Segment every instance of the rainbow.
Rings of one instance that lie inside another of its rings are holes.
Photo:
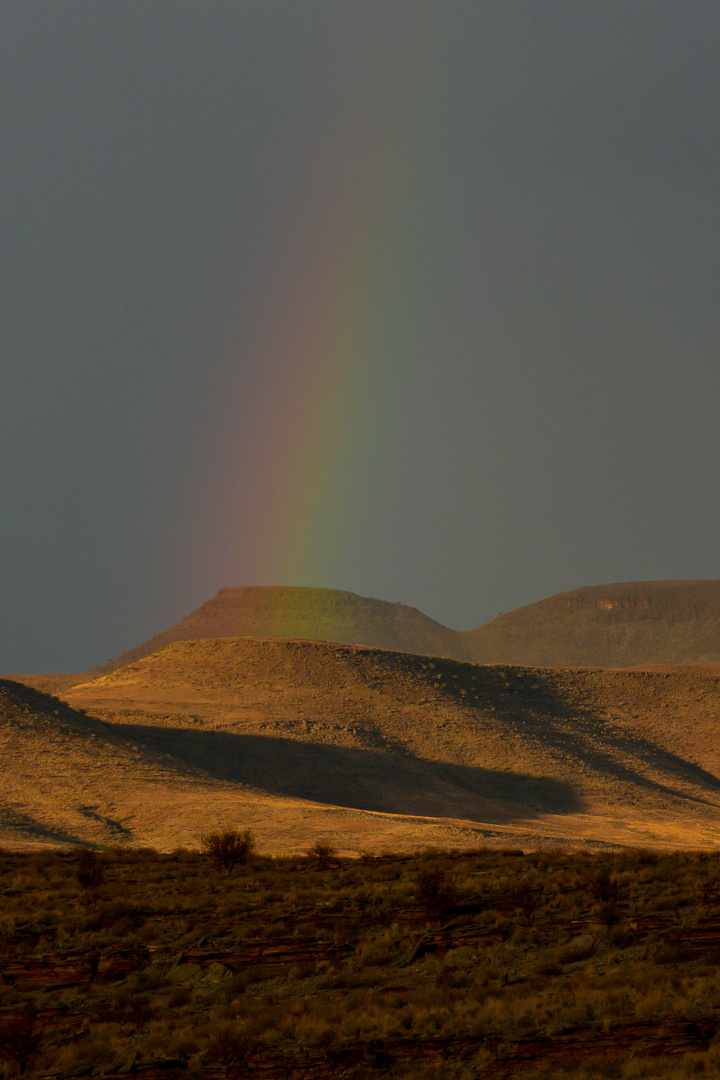
[[[232,458],[218,485],[215,555],[222,567],[223,584],[321,585],[352,588],[346,557],[352,535],[373,517],[372,506],[391,441],[392,403],[400,397],[403,382],[412,376],[415,290],[420,262],[415,255],[417,222],[425,185],[422,165],[426,136],[418,140],[418,111],[404,109],[399,125],[380,133],[372,123],[353,124],[341,147],[332,147],[323,191],[313,190],[313,206],[304,208],[277,256],[273,287],[257,320],[249,363],[235,364],[240,374],[228,394],[228,414],[222,426],[225,446]]]

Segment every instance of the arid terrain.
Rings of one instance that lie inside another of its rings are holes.
[[[0,678],[0,895],[0,1080],[23,1074],[60,1080],[84,1075],[319,1080],[475,1080],[479,1078],[720,1077],[718,960],[720,956],[720,663],[648,663],[624,667],[481,663],[421,651],[453,643],[416,611],[372,602],[362,618],[351,594],[340,594],[335,609],[348,637],[365,635],[366,643],[294,637],[248,635],[252,619],[224,637],[217,632],[248,598],[226,590],[184,625],[204,635],[192,640],[173,630],[100,671]],[[514,616],[541,647],[546,624],[590,626],[587,589],[577,602],[556,599]],[[225,826],[247,831],[249,859],[227,873],[207,845]],[[655,606],[645,643],[679,635],[666,607],[663,638]],[[254,596],[267,620],[275,600]],[[325,595],[314,628],[334,608]],[[312,602],[294,628],[311,625]],[[423,649],[410,651],[420,627]]]
[[[201,833],[225,821],[252,827],[262,850],[280,855],[302,851],[313,838],[326,839],[344,853],[497,844],[516,847],[620,845],[720,847],[720,663],[651,663],[632,667],[552,666],[547,658],[560,640],[571,653],[571,636],[584,627],[584,657],[621,639],[598,620],[616,619],[628,643],[633,619],[635,652],[661,656],[673,636],[710,657],[713,610],[720,609],[720,582],[673,582],[579,590],[520,610],[466,635],[456,635],[413,609],[325,589],[226,589],[176,626],[109,665],[84,674],[15,675],[0,683],[0,742],[4,772],[0,802],[0,843],[15,847],[64,843],[153,845],[161,851],[196,844]],[[447,656],[462,637],[465,653],[490,648],[492,626],[508,651],[534,648],[537,663],[476,663]],[[700,612],[707,641],[701,649]]]
[[[239,637],[316,639],[424,654],[470,659],[458,644],[458,634],[429,618],[417,609],[404,605],[359,596],[353,593],[333,589],[292,587],[236,587],[221,589],[217,595],[169,629],[97,669],[98,674],[125,666],[176,641]]]
[[[195,850],[162,855],[147,849],[115,848],[100,855],[55,851],[0,854],[0,1079],[11,1080],[22,1066],[27,1077],[62,1080],[84,1077],[209,1080],[562,1080],[719,1077],[720,855],[704,853],[475,851],[339,859],[323,848],[290,858],[251,858],[228,873]]]
[[[0,844],[141,842],[166,850],[195,843],[201,832],[224,820],[245,824],[256,832],[261,850],[276,854],[303,850],[314,836],[328,840],[344,852],[410,850],[428,844],[446,847],[581,845],[720,846],[720,745],[717,714],[720,668],[698,665],[621,670],[563,670],[480,665],[327,642],[238,638],[175,643],[124,668],[54,690],[63,700],[11,681],[2,683],[3,792]]]
[[[560,667],[622,667],[649,664],[720,663],[720,580],[635,582],[588,587],[561,593],[507,613],[478,628],[461,633],[444,626],[414,608],[332,589],[275,587],[228,587],[175,625],[97,669],[97,674],[123,667],[175,641],[237,637],[317,639],[483,663]]]
[[[559,667],[621,667],[651,664],[720,663],[720,580],[633,582],[582,588],[559,594],[500,616],[486,625],[459,635],[463,655],[479,663],[505,663]]]

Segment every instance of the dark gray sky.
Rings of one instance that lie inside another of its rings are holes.
[[[719,577],[720,193],[720,6],[712,1],[514,0],[264,0],[143,2],[6,0],[0,7],[0,107],[2,111],[0,383],[0,671],[82,670],[115,655],[175,622],[226,584],[317,584],[408,603],[460,630],[562,589],[620,580]]]

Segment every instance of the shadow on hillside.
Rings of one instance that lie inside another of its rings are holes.
[[[440,661],[444,694],[466,707],[490,707],[495,716],[528,741],[567,759],[574,759],[573,766],[581,764],[610,778],[630,783],[644,789],[697,803],[709,801],[673,786],[673,782],[693,785],[711,794],[720,794],[720,778],[644,737],[612,721],[594,699],[591,675],[587,685],[583,672],[566,673],[562,670],[460,665]],[[665,774],[666,782],[657,778],[658,773]]]
[[[567,814],[582,811],[581,802],[570,783],[555,779],[439,763],[366,749],[346,748],[275,737],[113,724],[111,730],[153,751],[168,754],[183,765],[218,780],[235,782],[278,795],[352,808],[397,814],[456,818],[493,823],[504,823],[545,813]]]
[[[77,835],[64,829],[51,826],[39,821],[30,815],[4,803],[0,803],[0,825],[11,829],[23,839],[32,840],[45,840],[57,844],[66,844],[75,845],[83,843]]]

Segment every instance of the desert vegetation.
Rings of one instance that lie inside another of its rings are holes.
[[[252,836],[236,830],[234,841],[251,841],[229,872],[210,847],[164,854],[134,847],[81,855],[76,851],[0,852],[0,1077],[142,1076],[157,1077],[372,1078],[467,1080],[473,1078],[720,1077],[720,857],[709,853],[464,851],[342,858],[334,851],[273,858],[253,855]]]
[[[249,830],[242,831],[231,826],[225,826],[218,830],[203,835],[201,839],[201,849],[204,854],[209,856],[213,863],[215,869],[230,873],[236,865],[246,863],[251,856],[255,846],[255,839]]]

